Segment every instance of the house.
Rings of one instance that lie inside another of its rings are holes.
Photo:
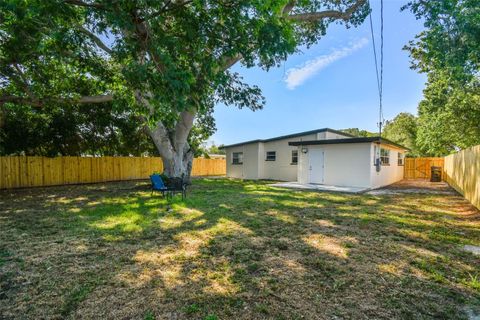
[[[404,154],[408,149],[386,139],[377,137],[356,137],[346,133],[328,128],[320,129],[266,139],[260,139],[229,145],[222,147],[226,150],[227,172],[227,177],[247,179],[268,179],[286,181],[296,181],[303,184],[319,184],[368,188],[376,188],[387,185],[403,179]],[[375,165],[378,160],[379,166]]]

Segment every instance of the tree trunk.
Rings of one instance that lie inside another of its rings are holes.
[[[189,182],[190,180],[193,161],[193,151],[188,143],[187,139],[193,125],[195,114],[194,112],[184,111],[179,115],[179,119],[172,133],[168,131],[161,121],[159,121],[154,129],[147,128],[147,130],[161,156],[163,162],[164,174],[171,178],[182,178]]]
[[[186,152],[174,152],[173,157],[169,158],[162,156],[163,166],[164,170],[163,173],[167,176],[172,178],[175,177],[183,177],[185,181],[190,181],[191,172],[193,160],[193,152],[194,151],[190,150]]]

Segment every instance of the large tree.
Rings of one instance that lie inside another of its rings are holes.
[[[334,21],[350,26],[361,23],[370,10],[366,0],[241,0],[166,0],[162,1],[100,0],[34,0],[30,1],[8,0],[0,3],[0,102],[3,112],[7,112],[11,105],[28,105],[41,108],[49,104],[100,104],[111,101],[116,105],[126,105],[141,118],[163,160],[166,175],[179,176],[190,172],[193,154],[188,138],[197,118],[209,123],[214,104],[219,102],[255,110],[263,106],[264,100],[258,87],[246,85],[239,75],[228,70],[238,61],[247,67],[258,66],[266,70],[277,65],[301,46],[309,46],[317,42],[326,32],[327,26]]]
[[[426,73],[428,78],[427,85],[424,91],[424,98],[419,105],[419,111],[417,144],[423,154],[434,155],[444,155],[480,143],[480,6],[477,0],[453,0],[431,1],[417,0],[409,3],[405,8],[409,9],[420,19],[424,20],[425,29],[412,41],[406,47],[412,57],[412,67],[422,73]]]
[[[420,156],[416,143],[417,139],[417,118],[413,115],[406,112],[402,112],[397,115],[393,120],[387,120],[384,127],[383,132],[383,136],[388,139],[395,142],[400,144],[410,149],[411,150],[407,153],[411,156]]]

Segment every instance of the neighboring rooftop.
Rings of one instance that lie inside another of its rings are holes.
[[[267,142],[291,138],[295,138],[301,136],[320,133],[325,132],[329,132],[346,136],[354,138],[355,136],[352,135],[344,132],[328,128],[321,128],[323,129],[319,129],[301,132],[293,134],[285,135],[267,139],[259,139],[242,142],[224,146],[221,147],[222,149],[225,148],[254,143],[263,142]]]
[[[384,138],[378,136],[373,137],[359,137],[340,139],[313,140],[307,141],[299,141],[289,142],[289,145],[293,146],[310,145],[318,145],[335,144],[358,143],[364,143],[371,142],[390,145],[404,150],[409,151],[410,149]]]

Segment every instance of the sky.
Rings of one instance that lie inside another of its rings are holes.
[[[363,24],[356,28],[346,29],[343,25],[332,24],[318,44],[289,57],[281,67],[273,69],[267,72],[258,68],[248,69],[238,64],[231,69],[243,76],[245,82],[260,87],[266,100],[265,108],[254,112],[249,109],[238,109],[234,106],[216,105],[214,114],[217,130],[208,143],[223,144],[230,144],[249,140],[267,138],[326,127],[334,129],[357,128],[377,132],[379,101],[372,42],[368,16]],[[421,99],[426,77],[410,69],[409,53],[401,49],[423,29],[423,23],[416,20],[411,12],[399,10],[407,1],[393,0],[384,0],[384,67],[383,106],[385,119],[392,119],[400,112],[416,113],[418,103]],[[380,41],[380,0],[371,0],[375,41],[378,48]]]

